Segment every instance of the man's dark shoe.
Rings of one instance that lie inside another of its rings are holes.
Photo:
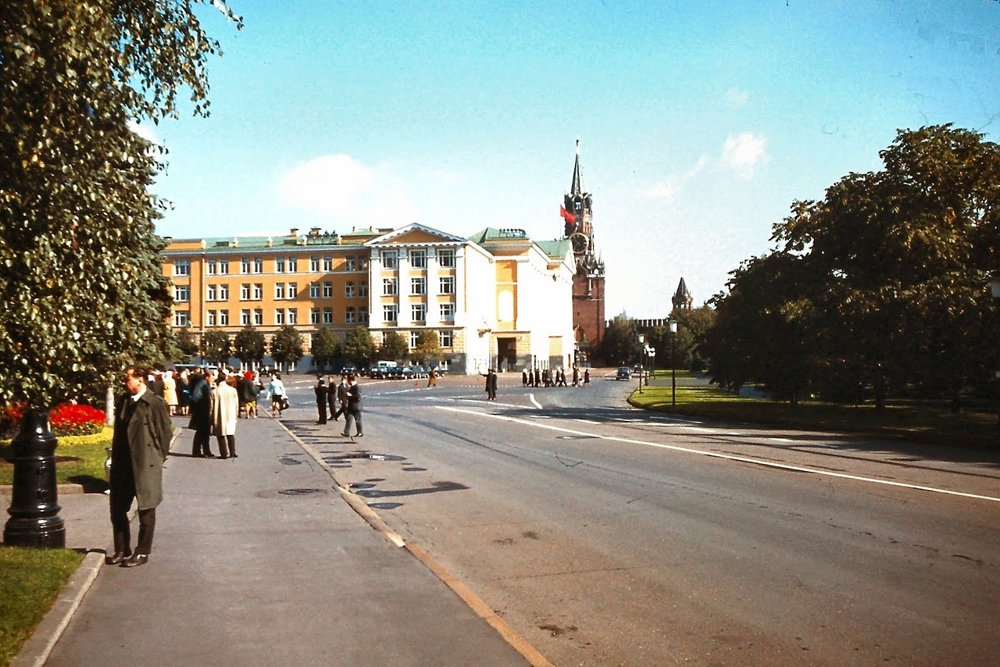
[[[131,556],[131,552],[117,552],[110,556],[107,556],[105,561],[106,565],[118,565]]]
[[[132,556],[122,562],[120,566],[128,568],[140,566],[149,562],[149,555],[147,554],[134,553]]]

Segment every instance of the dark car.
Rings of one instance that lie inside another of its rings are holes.
[[[631,380],[631,372],[630,368],[626,366],[623,366],[618,368],[616,376],[616,380]]]

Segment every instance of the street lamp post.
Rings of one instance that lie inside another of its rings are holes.
[[[639,393],[642,394],[643,392],[643,385],[642,381],[643,369],[643,351],[640,351],[640,367],[638,381],[638,385]],[[639,333],[638,338],[640,345],[644,345],[644,335]]]
[[[650,376],[654,370],[655,366],[654,358],[655,356],[655,348],[651,346],[646,345],[644,349],[644,353],[650,361],[650,368],[645,377],[645,385],[648,386]]]
[[[675,321],[670,321],[669,324],[671,343],[671,353],[670,357],[671,375],[672,397],[672,406],[676,406],[676,384],[675,361],[675,340],[678,329],[678,323]]]

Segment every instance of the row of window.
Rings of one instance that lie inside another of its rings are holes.
[[[245,274],[262,274],[264,270],[264,257],[245,257],[240,259],[240,273]],[[309,260],[309,272],[313,273],[333,271],[334,258],[330,256],[312,256]],[[206,275],[229,275],[230,259],[207,259],[205,263]],[[279,257],[274,259],[274,273],[298,273],[298,257]],[[368,271],[368,257],[349,255],[344,258],[344,271]],[[409,250],[408,257],[411,268],[427,268],[427,249]],[[455,249],[437,249],[438,266],[451,268],[455,266]],[[384,268],[394,268],[398,267],[399,253],[395,250],[382,250],[379,257]],[[173,263],[173,276],[190,276],[190,259],[176,259]]]
[[[293,300],[297,298],[298,284],[294,282],[285,283],[281,282],[274,284],[274,300]],[[207,284],[206,289],[206,302],[229,301],[229,284]],[[240,301],[258,301],[263,299],[263,283],[253,284],[245,283],[240,286]],[[309,291],[310,299],[333,298],[333,283],[329,281],[310,283]],[[344,298],[368,298],[368,282],[361,282],[357,284],[349,280],[344,287]],[[455,276],[439,277],[438,294],[446,295],[455,294]],[[425,277],[411,278],[410,295],[427,295],[427,281]],[[174,285],[174,302],[190,302],[190,285]],[[396,278],[384,278],[382,294],[388,296],[398,295],[398,282]]]
[[[240,314],[240,326],[264,326],[264,309],[241,309]],[[283,309],[279,308],[274,311],[273,325],[298,325],[298,310],[294,308]],[[369,320],[368,308],[348,306],[344,311],[346,324],[367,324]],[[206,314],[206,327],[224,327],[230,325],[229,310],[208,310]],[[310,308],[310,324],[333,324],[333,307]],[[455,303],[438,304],[439,322],[454,322],[455,314]],[[426,322],[428,310],[426,304],[411,304],[411,322]],[[190,311],[179,310],[174,312],[174,327],[187,327],[190,322]],[[394,323],[398,322],[398,307],[394,305],[383,306],[383,322]]]
[[[208,310],[206,323],[208,327],[220,327],[229,326],[229,310]],[[263,326],[263,310],[257,309],[252,311],[244,309],[240,313],[241,325],[246,326],[250,325]],[[275,313],[275,325],[297,325],[297,309],[277,309]],[[310,314],[311,324],[332,324],[332,308],[323,308],[321,313],[319,309],[312,309]],[[346,311],[347,323],[354,323],[357,316],[359,323],[367,323],[368,315],[366,308],[355,309],[349,306]],[[174,311],[174,325],[178,327],[186,327],[190,324],[189,311]],[[451,348],[453,344],[453,333],[449,331],[438,331],[439,343],[442,348]],[[416,347],[420,331],[410,331],[410,348]],[[386,320],[396,322],[396,312],[392,310],[392,320]],[[442,321],[449,321],[442,313]],[[414,321],[423,321],[418,319],[414,315]],[[388,309],[385,314],[388,318]]]

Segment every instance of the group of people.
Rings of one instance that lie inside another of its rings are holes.
[[[350,373],[342,375],[340,383],[334,386],[332,376],[327,380],[319,376],[314,390],[318,413],[317,424],[327,424],[328,416],[336,423],[341,415],[345,417],[345,428],[341,435],[345,437],[363,437],[361,410],[362,393],[356,375]],[[351,436],[352,424],[356,432]]]
[[[568,386],[565,369],[557,368],[554,372],[550,369],[541,370],[537,368],[532,370],[527,368],[522,371],[522,385],[526,387],[531,386],[537,387]],[[581,376],[580,367],[574,366],[572,370],[572,387],[585,386],[590,385],[590,368],[585,368]]]

